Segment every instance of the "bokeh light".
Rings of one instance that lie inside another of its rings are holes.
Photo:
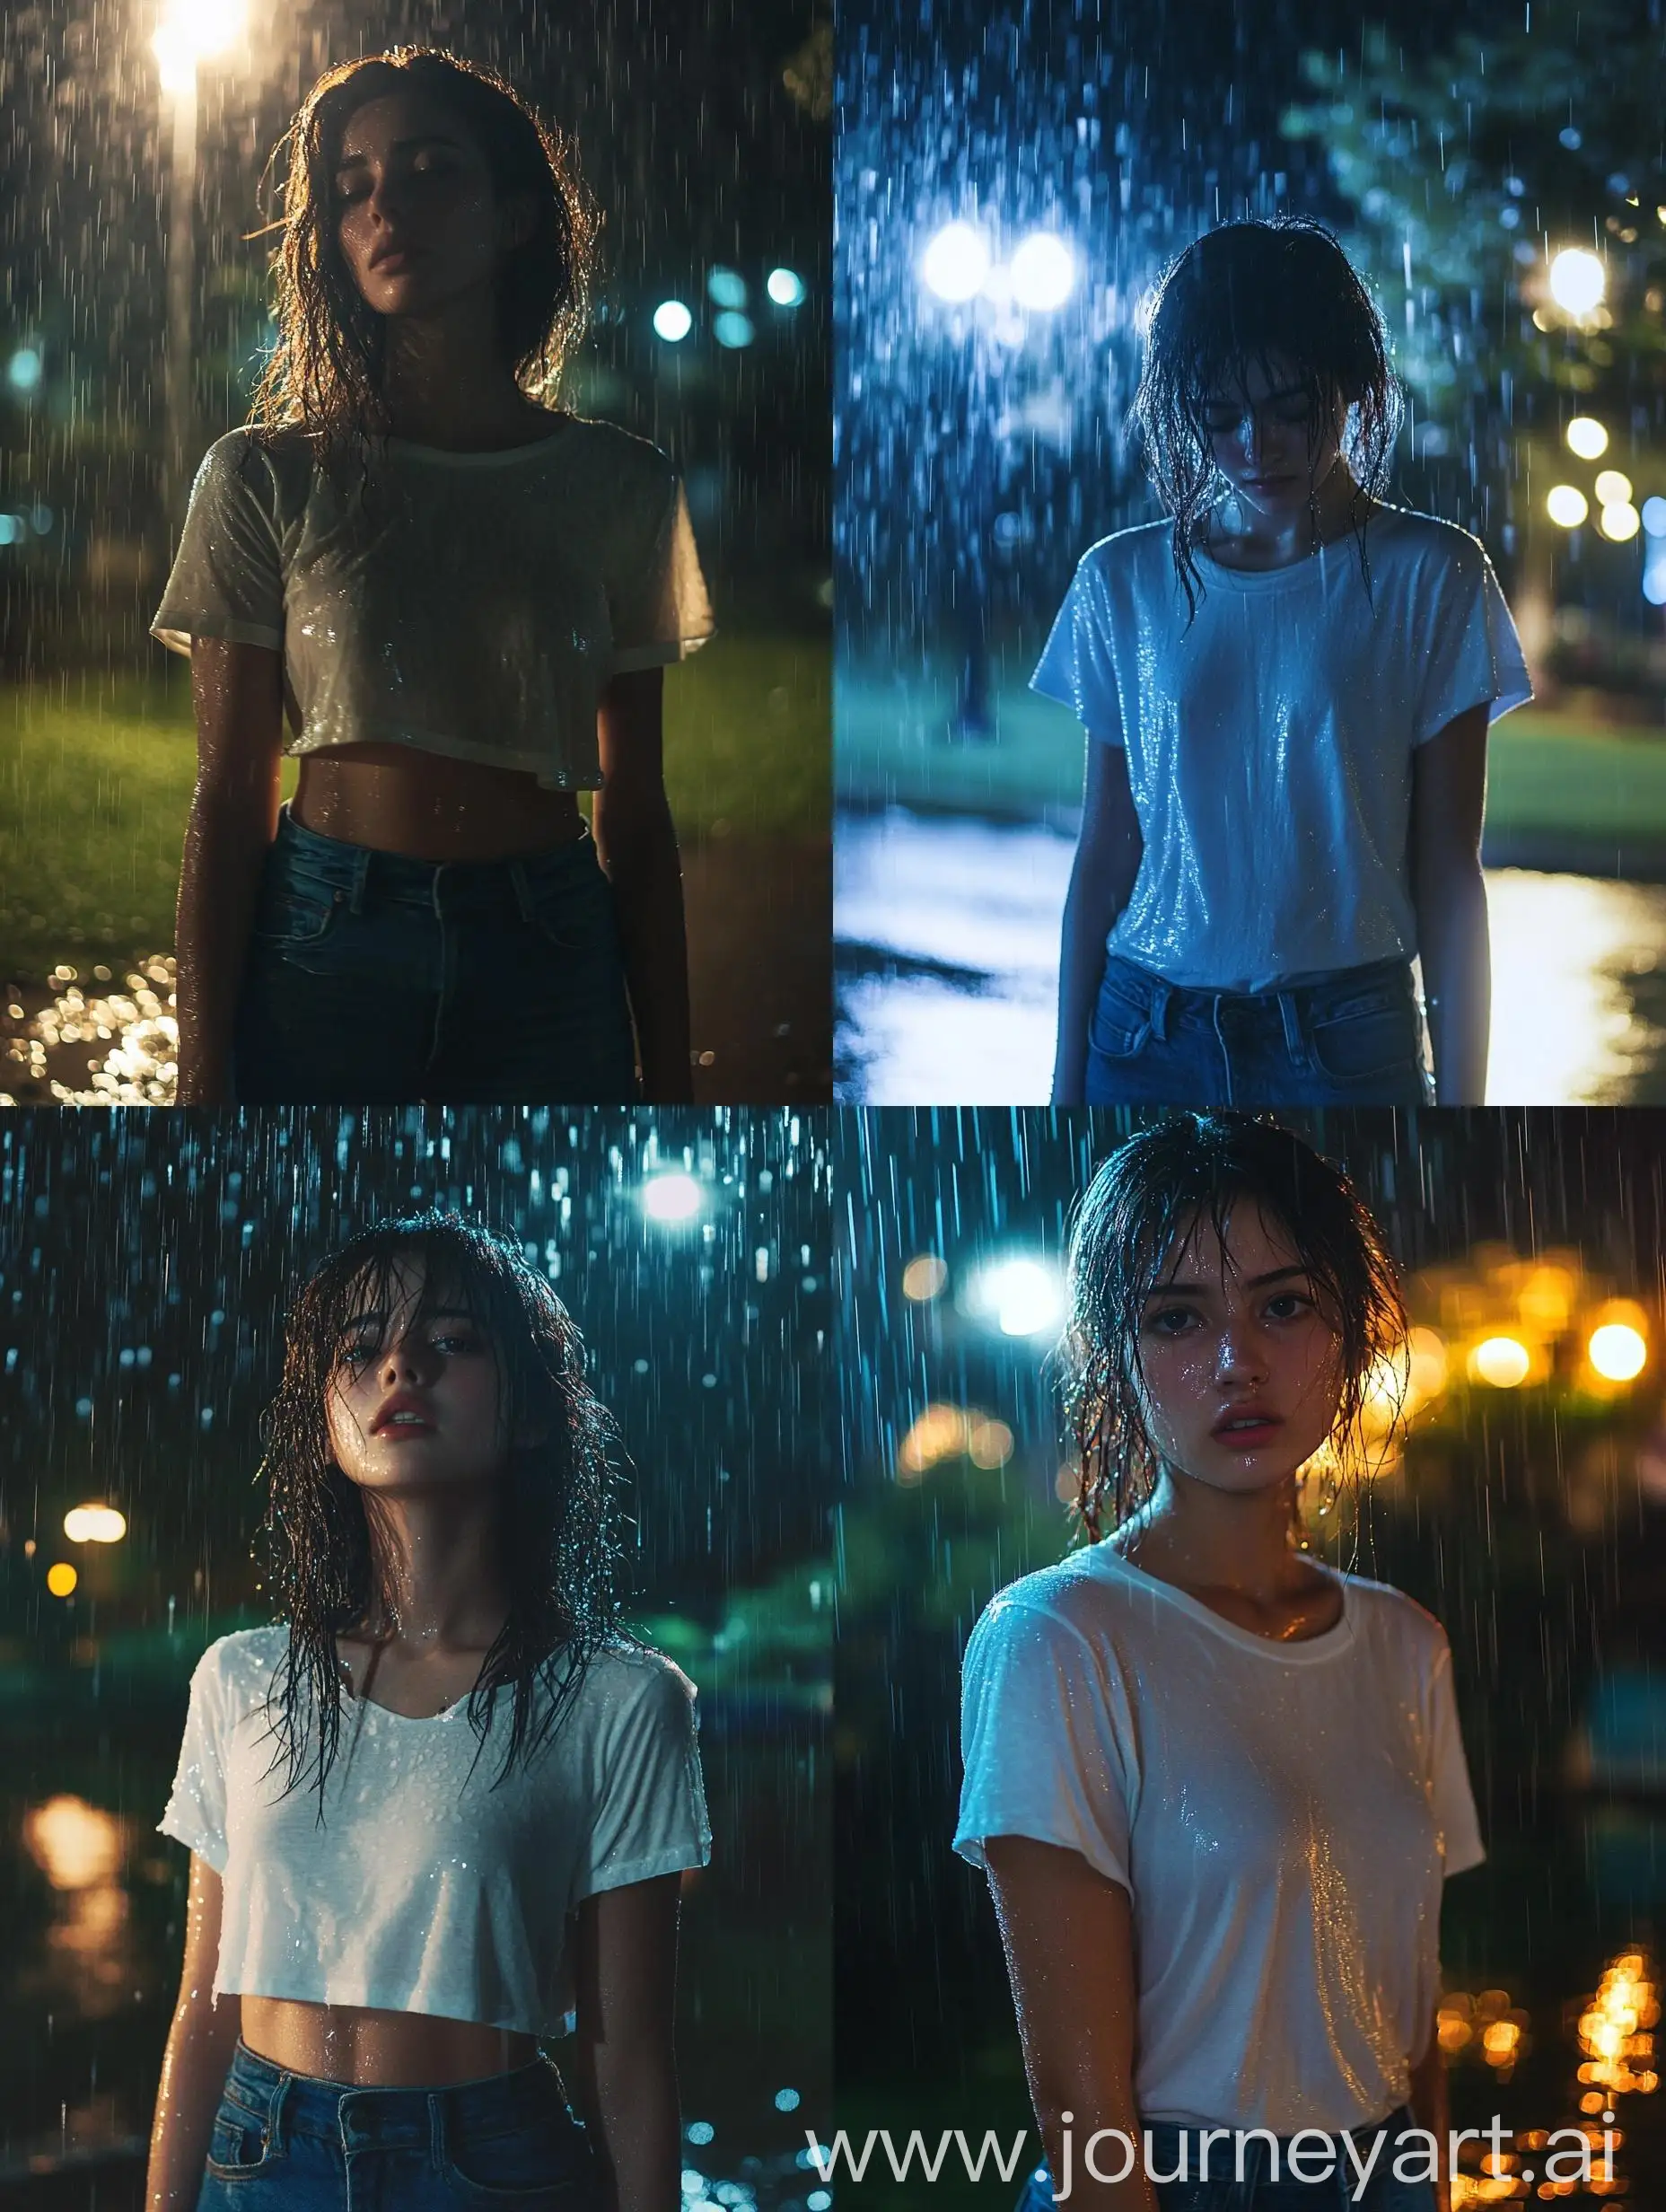
[[[1637,535],[1640,528],[1640,518],[1635,506],[1627,502],[1616,501],[1605,504],[1600,510],[1600,527],[1603,535],[1616,542],[1627,542]]]
[[[94,1502],[70,1509],[64,1518],[64,1534],[72,1542],[113,1543],[120,1541],[127,1532],[127,1519],[118,1509]]]
[[[1010,1337],[1037,1337],[1054,1333],[1061,1323],[1064,1312],[1064,1286],[1058,1268],[1037,1258],[1015,1256],[992,1262],[976,1271],[968,1286],[967,1307],[971,1315],[997,1328],[1002,1334]]]
[[[696,1178],[685,1172],[669,1172],[651,1178],[643,1187],[640,1201],[646,1218],[662,1225],[682,1224],[698,1216],[703,1204],[702,1188]]]
[[[1644,529],[1653,538],[1666,538],[1666,499],[1655,494],[1644,501],[1641,510],[1641,517]]]
[[[727,267],[718,266],[709,271],[706,281],[707,294],[714,304],[722,309],[740,310],[747,306],[749,294],[747,284],[740,273]]]
[[[1469,1369],[1473,1377],[1496,1389],[1516,1388],[1526,1380],[1531,1363],[1527,1347],[1515,1339],[1506,1335],[1496,1335],[1485,1339],[1469,1354]]]
[[[66,1562],[57,1562],[48,1568],[46,1578],[48,1591],[56,1597],[66,1598],[72,1594],[77,1585],[78,1575],[75,1567]]]
[[[962,303],[973,298],[982,287],[989,273],[991,259],[988,247],[982,235],[967,222],[953,222],[941,228],[931,239],[921,259],[920,274],[923,283],[936,297],[950,304]]]
[[[924,1303],[938,1297],[947,1283],[949,1271],[946,1264],[938,1255],[918,1255],[908,1263],[902,1277],[902,1287],[905,1297],[914,1302]]]
[[[673,298],[662,303],[653,312],[653,327],[657,336],[666,342],[675,344],[681,342],[688,334],[694,325],[692,312],[684,302]]]
[[[1064,304],[1075,286],[1075,260],[1067,241],[1049,232],[1035,232],[1022,240],[1011,258],[1010,273],[1013,297],[1020,306],[1036,312],[1053,312]]]
[[[712,324],[713,334],[718,344],[729,350],[740,350],[750,345],[755,338],[755,328],[750,318],[738,311],[729,310],[716,315]]]
[[[1591,1366],[1603,1379],[1617,1382],[1630,1382],[1641,1374],[1648,1360],[1648,1345],[1644,1332],[1629,1320],[1609,1320],[1594,1329],[1588,1341],[1587,1351]]]
[[[1564,433],[1568,448],[1578,457],[1588,461],[1599,458],[1607,451],[1609,434],[1600,422],[1591,417],[1577,417],[1569,421]]]
[[[1547,497],[1546,509],[1551,520],[1562,527],[1571,529],[1580,525],[1587,519],[1589,505],[1583,494],[1574,487],[1563,484],[1553,487]]]
[[[1579,319],[1591,313],[1602,303],[1606,291],[1606,270],[1599,256],[1583,248],[1568,248],[1556,252],[1549,264],[1549,286],[1552,297],[1565,313]]]
[[[783,308],[793,309],[802,304],[807,295],[804,283],[795,271],[785,267],[778,267],[769,271],[766,280],[766,292],[772,303]]]
[[[1633,497],[1634,488],[1632,481],[1622,470],[1609,469],[1599,472],[1595,478],[1594,488],[1598,504],[1605,505],[1617,503],[1630,503]]]

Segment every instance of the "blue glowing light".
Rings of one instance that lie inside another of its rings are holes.
[[[968,223],[956,221],[940,228],[928,243],[920,261],[920,276],[926,288],[944,303],[956,305],[969,301],[983,288],[991,267],[990,250],[983,236]]]
[[[667,343],[678,344],[688,336],[693,326],[693,316],[688,306],[680,300],[671,299],[662,303],[655,309],[653,318],[653,327],[657,336]]]
[[[743,277],[735,270],[723,267],[715,267],[707,274],[706,285],[708,295],[715,305],[725,309],[741,309],[748,303],[748,286]]]
[[[9,545],[20,541],[25,534],[25,526],[22,516],[11,514],[0,514],[0,545]]]
[[[1013,297],[1020,306],[1036,312],[1052,312],[1062,306],[1074,290],[1076,276],[1074,257],[1068,243],[1055,233],[1039,231],[1025,237],[1015,250],[1009,268]]]
[[[1645,567],[1643,581],[1644,596],[1653,606],[1666,606],[1666,556],[1656,556]]]
[[[1644,530],[1650,536],[1655,538],[1666,538],[1666,498],[1657,495],[1645,499],[1641,508],[1641,518]]]
[[[680,1224],[690,1221],[699,1214],[703,1203],[701,1188],[695,1177],[684,1172],[669,1172],[653,1177],[644,1185],[641,1195],[642,1207],[648,1219],[661,1224]],[[694,2137],[691,2132],[690,2140],[710,2140]]]
[[[727,311],[718,314],[713,321],[713,334],[719,345],[730,350],[742,349],[753,342],[755,331],[752,322],[745,314],[733,311]]]
[[[784,2112],[796,2110],[802,2102],[799,2091],[789,2087],[779,2090],[775,2095],[774,2102],[776,2109]]]
[[[41,358],[38,350],[24,347],[13,355],[7,367],[7,378],[13,388],[21,392],[32,391],[39,386],[41,374]]]
[[[777,267],[770,271],[766,280],[766,290],[768,297],[777,306],[792,309],[801,305],[807,295],[804,283],[795,271],[785,267]]]

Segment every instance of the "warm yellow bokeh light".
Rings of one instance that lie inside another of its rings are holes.
[[[1551,520],[1561,527],[1571,529],[1581,525],[1586,519],[1589,513],[1589,505],[1583,494],[1573,486],[1564,484],[1553,487],[1547,497],[1546,509]]]
[[[1611,502],[1602,506],[1600,517],[1600,527],[1603,534],[1614,542],[1627,542],[1636,536],[1641,526],[1640,515],[1636,508],[1628,502]]]
[[[1591,314],[1601,304],[1606,292],[1606,268],[1598,255],[1581,248],[1567,248],[1557,252],[1549,263],[1548,282],[1552,298],[1563,312],[1579,320]]]
[[[1531,1363],[1527,1347],[1512,1337],[1501,1335],[1486,1339],[1469,1354],[1469,1368],[1472,1376],[1497,1389],[1515,1388],[1526,1380]]]
[[[1577,417],[1569,421],[1565,432],[1565,441],[1570,450],[1579,458],[1589,461],[1599,458],[1609,448],[1609,434],[1604,426],[1593,417]]]
[[[55,1596],[64,1598],[74,1593],[78,1582],[78,1575],[74,1566],[59,1561],[48,1568],[46,1579],[48,1592]]]
[[[942,1259],[934,1255],[920,1255],[909,1261],[903,1272],[902,1287],[905,1297],[914,1302],[928,1302],[940,1295],[948,1280],[948,1268]]]
[[[943,1460],[960,1456],[967,1452],[973,1425],[964,1409],[943,1403],[928,1404],[908,1431],[898,1451],[899,1479],[904,1481],[916,1480],[923,1473]]]
[[[989,1470],[1004,1465],[1013,1456],[1014,1442],[1013,1432],[1005,1423],[996,1419],[979,1420],[971,1427],[967,1445],[968,1453],[975,1466]]]
[[[71,1542],[115,1543],[126,1537],[127,1525],[125,1517],[118,1510],[101,1504],[87,1504],[71,1509],[65,1516],[64,1533]]]
[[[1610,1322],[1595,1329],[1588,1343],[1588,1353],[1592,1367],[1605,1379],[1616,1382],[1629,1382],[1641,1373],[1647,1361],[1648,1349],[1645,1339],[1635,1327],[1624,1322]]]
[[[1633,482],[1624,472],[1615,469],[1600,471],[1594,481],[1595,495],[1600,505],[1631,502],[1634,493]]]

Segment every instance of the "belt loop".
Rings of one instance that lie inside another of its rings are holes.
[[[1159,979],[1153,984],[1149,1014],[1151,1032],[1153,1039],[1160,1042],[1167,1041],[1166,1017],[1172,993],[1172,987],[1165,981]]]
[[[1307,1073],[1310,1064],[1305,1035],[1296,993],[1293,989],[1281,989],[1276,994],[1286,1048],[1294,1066],[1299,1072]]]
[[[284,2107],[294,2076],[285,2070],[272,2094],[267,2112],[267,2130],[269,2145],[273,2150],[282,2152],[286,2146],[284,2122]]]
[[[446,2139],[444,2115],[444,2092],[431,2092],[427,2097],[430,2123],[430,2155],[432,2170],[437,2176],[444,2173],[447,2164]]]
[[[508,863],[509,880],[514,894],[520,918],[523,921],[530,921],[533,914],[533,898],[525,862],[520,858],[513,858]]]
[[[362,913],[368,881],[372,859],[371,848],[362,847],[355,853],[350,895],[350,911],[355,917]]]

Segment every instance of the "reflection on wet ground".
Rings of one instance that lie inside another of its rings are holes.
[[[1052,1064],[1060,918],[1074,845],[1074,834],[1044,825],[1020,826],[893,810],[841,814],[836,836],[837,1094],[849,1103],[1028,1103],[1046,1101]],[[1501,868],[1487,873],[1493,947],[1494,1013],[1488,1098],[1496,1103],[1630,1103],[1666,1102],[1666,887]]]

